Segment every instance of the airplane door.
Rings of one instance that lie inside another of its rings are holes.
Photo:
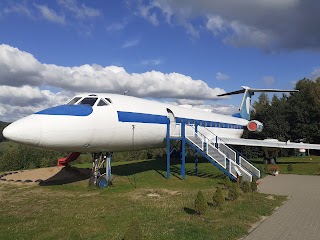
[[[173,113],[170,109],[167,108],[168,115],[170,122],[170,135],[174,135],[176,128],[176,121],[175,117]]]

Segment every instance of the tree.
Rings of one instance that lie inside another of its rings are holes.
[[[303,79],[297,82],[296,88],[299,92],[291,95],[289,99],[288,103],[290,107],[289,115],[290,127],[290,135],[292,140],[304,140],[311,143],[320,143],[320,100],[319,94],[320,88],[320,77],[315,81],[308,79]]]
[[[252,179],[251,186],[251,190],[252,192],[256,192],[257,190],[257,182],[255,181],[257,181],[256,177],[253,177]]]
[[[202,192],[199,190],[196,197],[195,202],[195,212],[200,215],[204,214],[207,209],[208,205]]]
[[[244,193],[247,193],[251,192],[251,187],[249,182],[247,181],[243,181],[241,184],[241,188]]]
[[[229,190],[228,197],[228,199],[232,201],[237,199],[239,196],[239,192],[237,184],[232,184],[232,186]]]
[[[221,188],[218,187],[216,190],[215,194],[213,196],[213,203],[216,204],[214,205],[219,207],[222,206],[225,201],[225,199],[223,195],[223,193],[221,189]]]

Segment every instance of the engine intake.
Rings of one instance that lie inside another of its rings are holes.
[[[260,122],[256,120],[251,120],[247,125],[248,130],[252,132],[261,132],[263,129],[263,124]]]

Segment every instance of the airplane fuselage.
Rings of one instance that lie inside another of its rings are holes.
[[[195,124],[206,127],[219,137],[240,138],[249,121],[241,118],[240,118],[177,106],[159,102],[122,95],[110,94],[92,94],[90,95],[81,95],[77,96],[68,104],[58,106],[41,111],[21,119],[13,123],[6,128],[3,133],[5,137],[11,140],[25,144],[47,149],[62,151],[79,152],[97,152],[106,151],[110,152],[156,148],[165,146],[165,140],[167,133],[167,126],[170,122],[170,130],[172,134],[180,131],[179,127],[179,123],[184,122],[188,124]]]

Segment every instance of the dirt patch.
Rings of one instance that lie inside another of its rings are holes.
[[[275,197],[272,195],[268,195],[266,198],[269,200],[275,200]]]
[[[133,195],[131,192],[131,197],[136,200],[145,198],[145,197],[157,199],[160,199],[169,197],[178,195],[182,194],[178,191],[176,191],[165,189],[143,189],[145,190],[135,192]]]
[[[5,183],[26,184],[52,185],[59,185],[79,181],[90,178],[90,169],[84,169],[69,167],[62,167],[55,167],[43,168],[28,170],[18,171],[6,173],[1,176],[0,180]]]
[[[149,197],[154,197],[152,198],[156,197],[160,197],[162,195],[155,193],[150,193],[146,195]]]

